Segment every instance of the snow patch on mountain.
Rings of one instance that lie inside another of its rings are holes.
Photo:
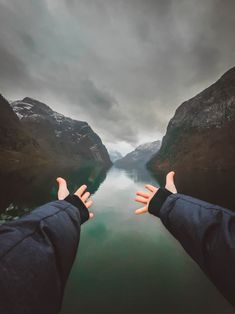
[[[110,159],[107,151],[100,138],[90,127],[87,122],[75,120],[65,116],[64,115],[52,110],[49,106],[34,99],[27,97],[23,99],[11,102],[11,106],[18,117],[25,125],[40,144],[44,147],[45,151],[49,152],[53,155],[56,155],[62,151],[69,157],[71,156],[71,158],[81,156],[86,159],[96,160],[107,165],[111,165]]]
[[[127,155],[120,159],[115,162],[115,166],[122,168],[134,168],[138,167],[143,166],[147,163],[149,159],[153,157],[154,153],[155,155],[159,150],[161,146],[161,141],[153,141],[155,142],[145,143],[143,144],[138,146],[135,150],[127,154]]]

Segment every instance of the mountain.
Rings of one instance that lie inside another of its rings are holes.
[[[170,121],[168,125],[166,134],[163,139],[162,145],[160,151],[148,162],[148,167],[155,171],[167,171],[171,169],[193,169],[216,170],[226,170],[235,169],[235,66],[227,72],[216,82],[205,90],[197,95],[193,98],[183,103],[176,111],[174,116]]]
[[[100,138],[91,128],[87,122],[74,120],[54,111],[47,105],[32,98],[27,97],[22,100],[12,102],[11,107],[19,118],[20,122],[36,141],[46,154],[48,158],[69,163],[74,163],[86,160],[94,161],[108,167],[111,163],[106,147],[103,144]]]
[[[1,151],[4,150],[9,150],[22,151],[26,149],[30,146],[30,140],[26,133],[25,132],[18,119],[17,116],[11,108],[10,105],[6,99],[1,95],[0,96],[0,145]]]
[[[109,152],[110,158],[113,163],[119,159],[121,159],[123,157],[121,153],[117,151],[111,151]]]
[[[119,167],[120,168],[125,168],[129,169],[133,168],[137,168],[145,165],[154,154],[159,150],[161,145],[161,141],[153,141],[155,142],[146,143],[139,146],[133,151],[127,154],[127,155],[120,159],[115,162],[115,166]]]
[[[8,101],[0,94],[0,159],[1,169],[18,166],[20,164],[27,164],[29,160],[40,162],[44,160],[42,152],[38,143],[37,142],[24,127],[20,122],[17,116],[12,109]]]

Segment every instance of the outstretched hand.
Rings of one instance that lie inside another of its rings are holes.
[[[136,195],[135,201],[140,203],[143,204],[145,205],[135,211],[135,214],[143,214],[147,212],[148,212],[148,207],[150,202],[152,198],[158,190],[159,188],[149,184],[148,184],[144,186],[148,191],[149,192],[144,192],[140,191],[136,192],[137,197]],[[174,194],[177,193],[177,190],[174,183],[174,178],[175,172],[172,171],[168,173],[166,177],[166,183],[165,188]]]
[[[74,195],[78,196],[87,208],[88,209],[92,206],[93,202],[91,198],[90,197],[90,192],[86,191],[87,187],[86,185],[82,185],[82,186],[78,188]],[[56,180],[58,184],[58,199],[60,200],[64,200],[70,193],[67,187],[67,183],[66,180],[60,177],[56,179]],[[89,213],[89,217],[90,219],[94,217],[94,215],[93,213]]]

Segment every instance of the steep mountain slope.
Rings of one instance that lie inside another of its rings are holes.
[[[98,135],[90,128],[87,122],[78,121],[67,117],[54,111],[47,105],[31,98],[26,97],[22,100],[12,102],[11,105],[14,111],[17,115],[20,121],[47,154],[51,158],[62,159],[60,160],[75,162],[81,159],[95,161],[109,167],[111,163],[107,150]]]
[[[36,162],[43,161],[43,155],[39,145],[35,139],[31,136],[20,122],[17,116],[12,109],[8,101],[0,94],[0,153],[1,169],[9,167],[11,163],[13,167],[21,163],[26,163],[30,159]]]
[[[127,154],[127,155],[120,159],[115,162],[115,166],[119,167],[120,168],[135,168],[139,167],[144,166],[155,153],[159,150],[161,145],[161,141],[153,141],[155,142],[147,143],[138,146],[135,150]]]
[[[37,148],[37,143],[29,136],[20,123],[19,120],[6,99],[0,94],[0,146],[1,150],[27,151],[28,149],[32,149],[32,147]]]
[[[195,168],[199,169],[224,170],[235,169],[235,67],[226,72],[217,82],[193,98],[183,103],[176,111],[174,116],[170,121],[168,125],[166,134],[163,139],[162,146],[160,150],[151,160],[147,165],[154,170],[161,170],[166,171],[172,169],[191,169]]]

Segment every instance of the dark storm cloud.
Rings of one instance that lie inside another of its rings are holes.
[[[0,81],[7,81],[9,84],[12,80],[13,82],[26,75],[26,73],[24,65],[20,60],[3,46],[0,46],[0,73],[1,73],[0,77]]]
[[[80,119],[87,120],[108,144],[126,142],[133,145],[148,138],[154,140],[163,134],[169,120],[180,103],[209,85],[234,64],[235,41],[234,37],[235,21],[234,17],[235,5],[234,0],[176,0],[95,0],[85,1],[65,0],[61,1],[51,0],[34,1],[0,0],[0,38],[1,42],[0,57],[0,77],[1,91],[7,98],[20,97],[28,95],[46,102],[55,109]]]

